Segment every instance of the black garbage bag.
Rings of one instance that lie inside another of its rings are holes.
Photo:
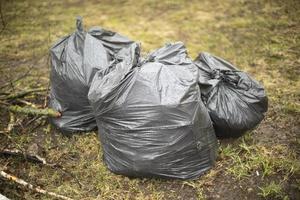
[[[200,85],[202,98],[209,112],[211,118],[213,122],[216,134],[219,138],[237,137],[252,129],[261,122],[268,107],[268,100],[263,86],[261,85],[246,73],[239,70],[225,60],[207,53],[202,53],[195,59],[194,63],[198,66],[200,74],[199,79],[199,83]]]
[[[62,113],[62,117],[51,119],[51,122],[63,132],[90,131],[96,128],[96,123],[93,112],[87,97],[90,85],[95,73],[98,71],[106,70],[113,62],[117,62],[119,58],[115,54],[127,53],[121,49],[129,47],[134,42],[125,37],[113,32],[98,28],[93,28],[88,32],[84,32],[81,18],[79,17],[76,22],[77,26],[77,30],[75,32],[59,41],[50,49],[51,61],[51,66],[52,66],[50,79],[51,85],[49,107],[50,107]]]
[[[187,179],[196,178],[211,167],[216,159],[217,142],[209,115],[201,99],[200,91],[198,83],[198,69],[188,57],[184,46],[181,42],[167,45],[153,52],[143,61],[136,66],[136,60],[133,50],[131,55],[125,60],[112,66],[107,74],[97,72],[92,82],[88,96],[96,116],[100,140],[103,148],[103,158],[109,169],[115,173],[133,177],[157,177]]]

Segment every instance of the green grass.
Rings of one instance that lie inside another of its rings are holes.
[[[241,142],[238,146],[234,147],[231,144],[221,148],[221,157],[225,158],[229,158],[229,166],[226,170],[238,179],[254,176],[259,176],[263,178],[267,176],[273,175],[279,173],[283,173],[287,177],[300,172],[300,167],[299,162],[297,156],[295,152],[290,152],[290,149],[287,147],[279,144],[271,148],[267,148],[263,146],[254,144],[247,144],[243,138]]]
[[[57,39],[70,33],[75,30],[75,19],[77,15],[83,16],[85,27],[101,26],[125,35],[134,40],[141,42],[144,54],[168,42],[177,41],[184,41],[191,57],[195,58],[199,52],[206,51],[225,58],[263,83],[269,96],[269,110],[265,119],[258,128],[239,139],[221,142],[219,156],[215,167],[197,180],[184,181],[153,179],[131,179],[111,173],[102,162],[101,146],[95,133],[65,137],[47,125],[31,130],[32,127],[21,127],[32,117],[16,116],[20,122],[10,135],[11,140],[1,136],[0,148],[6,145],[27,149],[34,143],[40,144],[40,152],[49,162],[58,163],[75,176],[82,183],[83,187],[79,186],[75,179],[61,170],[57,170],[12,158],[0,158],[0,163],[7,163],[11,172],[28,181],[43,188],[77,199],[215,199],[217,194],[223,199],[242,199],[250,194],[249,198],[286,198],[291,196],[290,189],[300,195],[299,185],[299,139],[300,71],[300,2],[295,0],[255,0],[251,1],[235,0],[212,1],[208,0],[194,1],[173,0],[163,1],[156,0],[124,1],[79,1],[75,0],[61,1],[27,1],[2,1],[2,11],[6,27],[0,36],[0,85],[21,75],[32,66],[33,68],[25,79],[16,82],[14,88],[9,87],[4,89],[8,92],[39,87],[47,87],[49,79],[48,49]],[[4,181],[0,181],[0,191],[13,199],[52,199],[47,196],[42,196],[15,186]],[[1,109],[0,130],[6,128],[9,115]],[[41,100],[32,96],[26,100],[42,104]],[[247,187],[254,188],[252,193],[244,192]],[[32,126],[38,125],[42,119],[33,122]],[[233,190],[233,185],[239,186]]]
[[[258,194],[264,198],[273,199],[275,199],[273,198],[287,200],[289,199],[288,196],[285,196],[281,185],[276,183],[273,180],[271,183],[259,188],[261,192]]]

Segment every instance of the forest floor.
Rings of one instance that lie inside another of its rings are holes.
[[[134,40],[141,42],[143,52],[148,52],[163,45],[167,42],[181,41],[185,43],[191,57],[195,58],[199,52],[206,51],[228,60],[251,75],[265,86],[269,100],[269,110],[264,120],[256,129],[237,139],[221,140],[216,165],[212,170],[195,180],[133,179],[111,173],[103,164],[101,148],[95,132],[80,134],[69,137],[63,135],[50,126],[46,118],[14,114],[15,124],[10,133],[0,135],[0,148],[16,148],[29,152],[33,152],[45,158],[51,163],[56,163],[64,167],[65,171],[13,157],[0,156],[0,168],[44,189],[76,199],[184,199],[220,199],[224,200],[257,199],[276,199],[295,200],[300,198],[300,55],[300,0],[231,0],[213,1],[209,0],[193,1],[172,0],[166,1],[159,0],[119,1],[115,0],[89,1],[72,0],[60,1],[1,1],[2,22],[0,20],[0,94],[11,93],[34,88],[49,87],[49,47],[57,40],[75,30],[75,17],[80,14],[83,18],[85,27],[100,26],[123,34]],[[0,193],[12,199],[54,199],[49,196],[39,194],[4,179],[0,179]],[[0,107],[0,130],[3,134],[10,121],[10,113]],[[48,92],[42,92],[37,95],[26,96],[25,100],[42,106]]]

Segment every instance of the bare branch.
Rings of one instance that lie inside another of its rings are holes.
[[[22,99],[16,99],[16,102],[19,103],[26,104],[24,105],[29,106],[34,108],[38,108],[41,107],[35,104]]]
[[[0,171],[0,176],[8,180],[12,181],[21,185],[36,192],[47,195],[57,198],[67,200],[72,200],[71,198],[61,195],[57,194],[53,192],[49,192],[45,190],[40,188],[41,187],[36,187],[22,179],[19,178],[13,175],[7,173],[3,171]]]
[[[39,88],[35,89],[32,89],[24,91],[19,92],[14,94],[11,94],[4,98],[7,100],[13,100],[19,98],[25,97],[25,96],[33,93],[47,91],[47,89],[45,88]]]
[[[13,113],[11,112],[9,112],[10,120],[6,129],[7,133],[10,133],[15,125],[15,117]]]
[[[11,200],[9,199],[3,195],[1,193],[0,196],[0,200]]]
[[[48,164],[45,159],[37,155],[26,154],[21,151],[22,150],[14,149],[5,149],[1,151],[0,154],[7,156],[9,155],[16,156],[20,156],[25,158],[25,160],[28,160],[50,166],[52,164]]]
[[[75,180],[82,189],[82,184],[75,175],[74,175],[70,172],[69,172],[62,166],[58,164],[54,163],[53,164],[46,161],[46,159],[35,154],[24,153],[23,151],[16,149],[2,149],[4,150],[0,151],[0,155],[9,156],[15,156],[22,157],[26,160],[38,163],[38,164],[42,164],[46,166],[50,167],[54,169],[58,169],[63,171],[63,172],[67,174]]]
[[[47,116],[57,118],[61,116],[61,113],[49,108],[45,109],[39,109],[27,107],[22,107],[15,105],[16,106],[13,106],[5,107],[12,112],[24,114],[30,115],[41,116]]]

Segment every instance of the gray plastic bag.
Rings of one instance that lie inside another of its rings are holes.
[[[97,71],[105,71],[112,63],[117,62],[119,58],[123,53],[122,49],[127,47],[134,43],[134,42],[125,37],[113,32],[96,27],[91,29],[88,33],[83,30],[82,21],[80,17],[76,21],[77,29],[75,32],[59,41],[50,49],[51,61],[51,66],[52,66],[50,79],[51,85],[49,107],[50,107],[62,113],[61,118],[52,118],[51,122],[63,132],[90,131],[96,128],[96,123],[93,112],[87,97],[91,81]]]
[[[104,161],[110,170],[116,173],[132,177],[157,177],[187,179],[196,178],[204,172],[212,167],[215,161],[217,146],[217,142],[209,115],[202,101],[198,84],[198,69],[188,57],[184,45],[180,42],[165,46],[153,52],[143,61],[139,63],[133,48],[130,55],[122,62],[113,65],[105,74],[97,72],[92,82],[88,96],[96,116],[100,139],[102,144]]]
[[[246,73],[238,70],[233,65],[218,57],[205,53],[201,53],[194,61],[198,67],[200,72],[199,81],[202,98],[208,110],[214,125],[216,135],[221,138],[233,137],[237,137],[252,129],[259,124],[264,117],[264,113],[267,111],[268,105],[268,100],[263,86],[253,79]]]

